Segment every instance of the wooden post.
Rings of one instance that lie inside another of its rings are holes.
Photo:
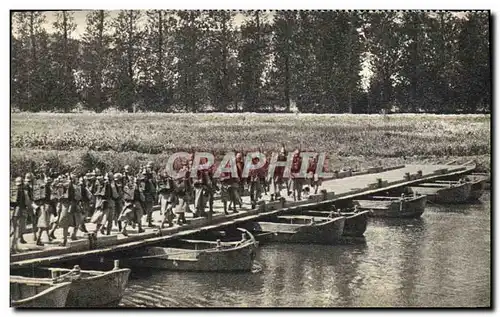
[[[119,260],[114,260],[114,268],[112,269],[117,270],[119,269]]]
[[[322,200],[324,201],[327,200],[327,191],[326,189],[322,189],[321,192],[322,196]]]

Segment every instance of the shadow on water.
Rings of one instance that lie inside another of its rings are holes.
[[[428,206],[421,219],[370,219],[363,243],[336,245],[269,244],[260,246],[256,260],[264,267],[261,273],[197,273],[154,271],[150,270],[134,271],[121,306],[176,307],[273,307],[277,306],[296,307],[384,307],[391,306],[478,307],[490,305],[490,209],[489,194],[486,193],[479,204],[444,206]]]

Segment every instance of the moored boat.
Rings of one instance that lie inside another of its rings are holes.
[[[241,241],[234,241],[224,242],[220,240],[215,241],[197,240],[184,240],[173,241],[174,246],[168,247],[147,247],[132,254],[133,256],[123,260],[125,265],[133,267],[139,267],[154,268],[177,271],[204,271],[208,272],[225,271],[251,271],[256,253],[257,242],[251,233],[247,231],[242,234]]]
[[[353,202],[359,210],[369,210],[372,212],[368,214],[370,217],[389,218],[418,218],[424,213],[426,205],[427,199],[426,195],[418,195],[406,196],[402,195],[401,197],[372,196],[364,200],[354,200]]]
[[[77,266],[73,269],[57,268],[44,268],[51,272],[53,278],[60,279],[71,278],[71,287],[66,300],[66,307],[113,307],[117,306],[124,294],[128,281],[131,270],[127,268],[119,268],[115,263],[115,269],[107,271],[80,270]]]
[[[346,217],[341,216],[332,218],[328,217],[318,217],[302,215],[290,215],[286,216],[277,216],[271,221],[267,222],[261,221],[251,223],[252,229],[258,240],[276,242],[299,243],[328,244],[335,244],[339,242],[342,236]]]
[[[10,287],[11,307],[22,308],[53,308],[64,307],[66,302],[67,296],[70,290],[71,282],[55,283],[51,278],[34,278],[19,276],[10,276]]]
[[[455,182],[445,181],[447,182],[422,183],[417,186],[413,186],[409,187],[411,192],[426,195],[428,200],[434,203],[449,204],[458,203],[462,203],[466,202],[470,199],[471,191],[472,186],[470,182],[463,181]]]
[[[341,216],[345,217],[345,221],[342,235],[350,237],[359,237],[363,236],[367,228],[369,214],[372,212],[368,210],[358,211],[342,211],[339,213],[333,213],[329,211],[303,210],[305,211],[301,211],[302,214],[310,216],[323,217],[330,217]]]
[[[486,178],[482,177],[478,177],[468,176],[464,179],[464,181],[470,184],[470,191],[467,200],[472,201],[478,200],[482,195],[486,185]],[[447,185],[454,184],[452,185],[456,186],[463,184],[458,181],[435,181],[435,183]]]
[[[472,180],[472,181],[479,180],[483,180],[484,182],[484,190],[489,190],[491,185],[491,175],[488,173],[474,173],[469,175],[466,177]]]

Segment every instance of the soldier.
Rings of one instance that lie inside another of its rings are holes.
[[[236,198],[240,207],[240,210],[242,207],[242,197],[244,193],[245,185],[245,181],[243,178],[244,163],[243,158],[243,154],[239,151],[236,155],[236,165],[238,177],[237,188],[237,192],[238,194]]]
[[[210,167],[206,164],[209,162],[205,159],[204,165],[201,171],[202,184],[203,188],[203,198],[204,196],[203,203],[204,203],[203,207],[205,208],[207,202],[209,206],[209,213],[205,215],[210,219],[211,219],[214,212],[213,210],[214,196],[215,192],[219,190],[214,179],[214,174],[216,167],[213,163]]]
[[[152,211],[154,203],[156,199],[156,185],[154,176],[152,168],[152,162],[149,162],[146,167],[143,173],[144,179],[144,192],[145,200],[144,204],[147,217],[148,227],[155,227],[152,222]]]
[[[108,221],[113,221],[110,218],[110,211],[111,189],[108,181],[105,180],[100,174],[96,172],[97,177],[96,178],[96,182],[94,195],[96,200],[95,207],[95,211],[92,217],[91,222],[96,224],[95,235],[100,230],[102,235],[104,232],[104,228]]]
[[[142,205],[140,197],[141,193],[139,189],[139,181],[132,178],[129,178],[130,181],[125,184],[123,192],[124,202],[124,206],[123,210],[117,220],[123,224],[123,228],[121,231],[122,235],[128,236],[127,227],[128,223],[138,224],[138,232],[141,233],[145,231],[142,228],[142,220],[143,212]]]
[[[252,207],[253,210],[256,206],[257,200],[261,198],[262,193],[262,189],[260,181],[260,176],[261,174],[260,169],[252,169],[249,171],[248,182],[250,185],[250,197],[251,201]],[[255,156],[252,160],[252,164],[255,165],[259,163],[259,159]]]
[[[35,182],[36,181],[32,173],[28,173],[25,175],[24,186],[28,193],[31,203],[27,207],[27,216],[26,220],[23,224],[23,227],[21,233],[21,237],[26,230],[26,223],[32,223],[32,230],[34,241],[38,240],[37,239],[37,223],[36,210],[32,207],[33,197],[33,193]]]
[[[94,198],[92,192],[91,188],[94,186],[91,183],[91,176],[89,172],[85,176],[80,178],[79,181],[80,190],[82,194],[81,206],[82,218],[83,218],[80,225],[80,231],[87,233],[88,231],[85,225],[85,219],[91,214],[91,210],[93,203]]]
[[[124,188],[123,177],[121,173],[116,173],[112,176],[114,180],[112,189],[113,195],[114,204],[113,219],[116,223],[120,232],[122,231],[122,223],[118,219],[123,209],[123,194]],[[116,190],[116,195],[115,193]]]
[[[236,205],[237,203],[235,192],[236,194],[236,188],[232,186],[234,181],[229,173],[223,172],[220,176],[220,182],[221,184],[220,189],[221,195],[221,199],[223,203],[224,211],[225,215],[228,215],[228,200],[233,208],[233,213],[237,213]]]
[[[258,171],[259,178],[264,194],[267,195],[269,190],[269,183],[267,180],[267,174],[269,166],[269,158],[267,154],[268,153],[264,153],[266,157],[266,161],[263,167],[261,167]]]
[[[11,252],[16,253],[18,250],[18,241],[24,244],[27,242],[23,239],[21,230],[23,229],[24,223],[27,216],[27,206],[31,203],[29,199],[29,194],[23,185],[23,181],[22,177],[17,177],[15,180],[15,188],[12,195],[10,204],[13,209],[11,220],[13,232],[13,236],[11,242]]]
[[[52,239],[49,234],[50,222],[50,211],[51,207],[50,200],[51,195],[50,188],[52,180],[48,175],[42,182],[40,182],[35,190],[33,198],[35,204],[34,208],[37,213],[37,224],[38,232],[36,242],[37,245],[42,246],[44,245],[41,240],[42,233],[45,231],[48,237],[49,243]]]
[[[73,189],[73,196],[71,202],[70,212],[69,217],[69,227],[73,227],[73,231],[70,238],[72,240],[77,240],[77,232],[79,228],[84,221],[84,217],[82,212],[81,203],[83,194],[81,184],[79,184],[79,178],[77,174],[71,172],[70,177],[70,185]]]
[[[161,224],[161,228],[164,228],[165,223],[168,222],[170,228],[173,226],[173,218],[174,220],[173,209],[176,204],[175,188],[174,183],[172,178],[168,176],[166,172],[162,172],[160,175],[160,179],[158,183],[158,202],[160,205],[160,214],[164,216]]]
[[[134,178],[132,174],[131,169],[129,165],[125,165],[123,175],[124,183],[128,183],[130,182],[134,183]]]
[[[61,176],[58,174],[55,178],[51,184],[50,189],[50,202],[52,207],[50,211],[51,211],[50,227],[51,227],[49,235],[53,240],[57,239],[55,236],[55,232],[58,226],[59,220],[59,210],[58,205],[61,194],[62,196],[62,191],[59,185],[61,181]]]
[[[281,191],[284,180],[284,173],[285,167],[281,166],[277,166],[274,171],[274,175],[272,177],[273,189],[273,193],[271,193],[271,201],[276,200],[278,200],[281,196]],[[287,153],[284,146],[282,146],[278,155],[277,161],[282,162],[286,162],[287,158]],[[289,187],[287,182],[285,182],[287,187],[287,192],[289,192]]]
[[[317,154],[310,160],[307,172],[309,180],[309,185],[310,183],[311,188],[314,188],[314,194],[317,194],[319,187],[321,184],[321,180],[320,180],[316,171],[317,167],[318,159],[318,155],[320,154]]]
[[[174,211],[178,215],[177,222],[178,225],[182,225],[187,223],[185,216],[185,212],[190,212],[189,205],[189,196],[190,198],[189,192],[191,191],[190,187],[189,172],[188,164],[183,164],[183,166],[179,171],[179,177],[175,181],[175,194],[177,198],[177,202],[176,207]]]
[[[70,223],[70,217],[72,205],[74,201],[74,189],[66,175],[62,174],[60,177],[59,181],[55,183],[53,188],[58,191],[58,199],[57,206],[58,220],[57,225],[63,229],[63,241],[59,246],[66,246]],[[54,233],[52,230],[51,234],[53,237]],[[52,229],[55,230],[56,226]]]
[[[294,201],[299,200],[300,202],[302,193],[303,181],[304,181],[303,177],[299,176],[300,171],[302,162],[302,160],[300,156],[300,152],[298,149],[294,152],[293,159],[291,169],[291,173],[290,184],[288,187],[292,189]]]

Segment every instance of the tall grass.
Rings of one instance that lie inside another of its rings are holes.
[[[125,163],[135,165],[150,159],[160,162],[176,151],[208,151],[218,155],[230,150],[255,150],[259,148],[266,151],[277,150],[283,142],[290,150],[298,146],[304,150],[324,151],[335,157],[358,157],[405,160],[411,157],[468,157],[489,156],[491,151],[490,128],[490,116],[479,115],[360,115],[262,114],[168,114],[150,113],[132,114],[124,113],[102,114],[85,113],[81,114],[13,113],[11,124],[11,172],[17,174],[28,167],[33,169],[44,159],[52,160],[54,164],[75,168],[88,169],[93,163],[111,167]]]

